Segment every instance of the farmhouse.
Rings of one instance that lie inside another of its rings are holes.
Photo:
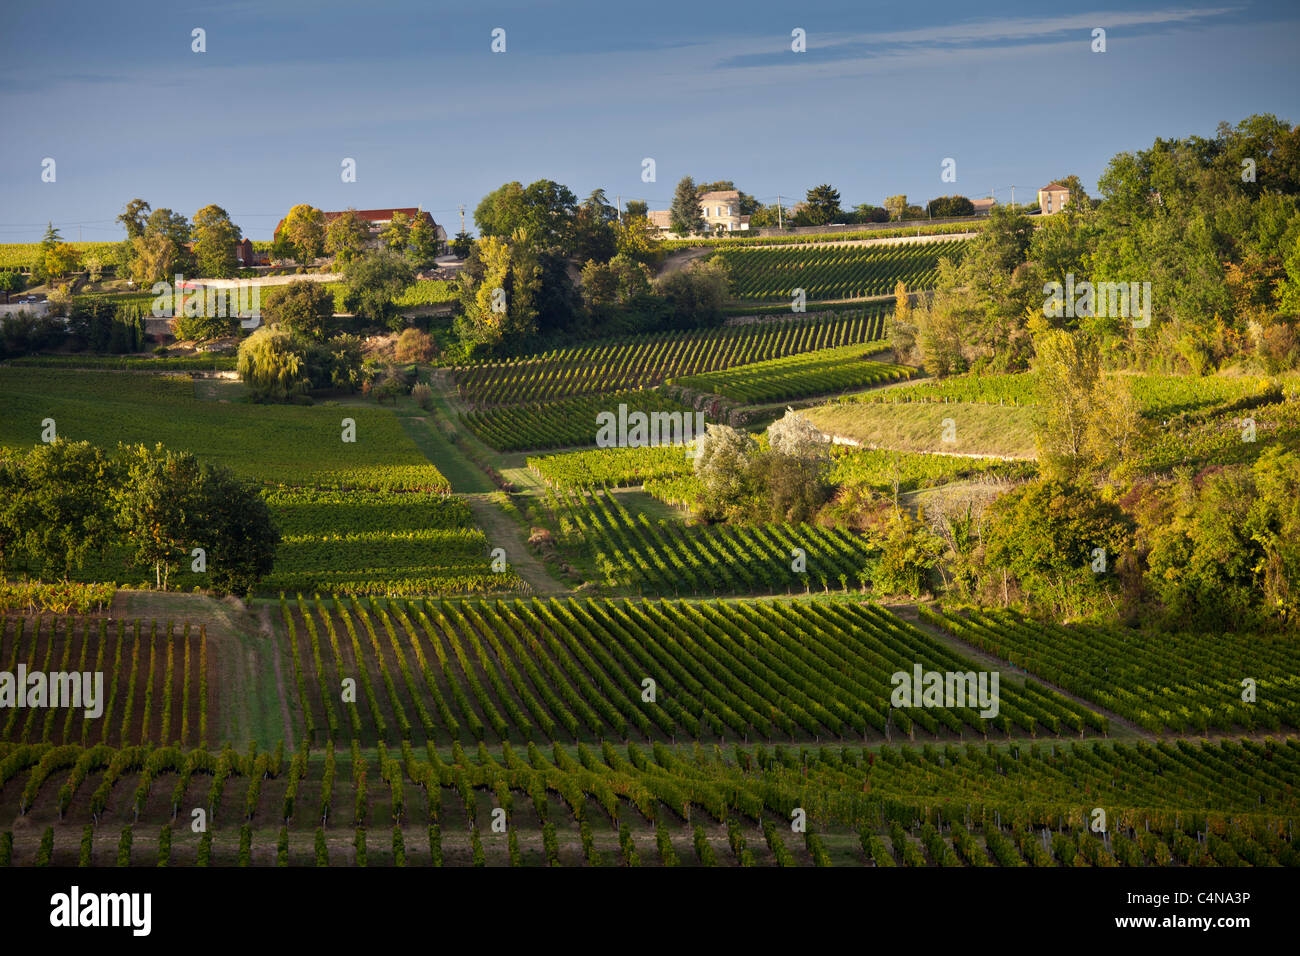
[[[740,214],[740,196],[737,190],[710,191],[701,195],[699,201],[706,232],[713,232],[720,229],[727,232],[746,231],[750,228],[750,216]],[[647,212],[647,218],[650,224],[661,232],[671,232],[671,215],[669,210],[652,210]]]
[[[1061,211],[1069,200],[1069,188],[1057,182],[1052,182],[1038,191],[1038,198],[1041,213],[1045,215]]]

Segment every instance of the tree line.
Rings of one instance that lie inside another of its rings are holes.
[[[43,578],[67,577],[92,558],[102,558],[113,549],[126,548],[132,566],[153,569],[157,588],[166,589],[171,575],[185,562],[206,574],[207,585],[217,593],[247,594],[271,569],[280,537],[258,488],[222,467],[199,462],[192,454],[156,447],[120,445],[113,455],[88,443],[58,439],[26,451],[0,450],[0,572],[24,571]]]

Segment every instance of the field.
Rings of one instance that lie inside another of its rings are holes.
[[[970,643],[1131,720],[1155,734],[1163,731],[1190,732],[1300,728],[1300,651],[1290,637],[1252,634],[1184,634],[1164,635],[1158,643],[1141,633],[1114,626],[1043,624],[1026,621],[1010,611],[989,611],[965,616],[924,611],[924,616]],[[1255,702],[1243,702],[1243,678],[1257,681]]]
[[[390,412],[374,407],[291,406],[209,402],[195,398],[193,381],[187,377],[119,373],[91,376],[73,371],[0,367],[0,401],[6,412],[0,423],[0,446],[27,448],[39,442],[44,418],[54,418],[58,435],[72,441],[85,440],[112,450],[118,442],[156,444],[191,452],[208,462],[224,465],[243,476],[267,482],[309,486],[445,491],[446,481],[419,452]],[[346,416],[356,421],[356,442],[343,442],[341,423]]]
[[[29,243],[0,243],[0,269],[19,270],[30,270],[40,256],[40,242]],[[104,263],[109,262],[119,245],[118,242],[74,242],[69,243],[83,258],[89,254],[97,254]]]
[[[959,260],[964,248],[964,239],[935,242],[865,246],[806,246],[773,249],[755,248],[723,248],[717,254],[726,264],[731,282],[731,292],[736,298],[759,301],[791,300],[797,287],[804,290],[807,301],[838,300],[890,295],[901,280],[909,290],[929,288],[933,285],[939,260],[944,258]]]
[[[1098,867],[1300,865],[1300,846],[1286,824],[1297,810],[1300,750],[1293,742],[1211,744],[1136,744],[882,746],[878,749],[735,746],[710,751],[635,744],[465,751],[314,748],[294,754],[199,750],[0,745],[0,813],[22,823],[0,833],[0,866],[709,866]],[[209,828],[199,835],[174,814],[196,803],[209,809]],[[1098,836],[1086,824],[1094,806],[1109,810],[1109,832]],[[796,809],[808,814],[805,833],[790,832]],[[504,811],[504,830],[490,826],[496,810]]]
[[[1267,396],[1278,389],[1277,383],[1263,376],[1237,375],[1194,376],[1155,374],[1112,373],[1106,377],[1111,381],[1128,381],[1146,417],[1160,418],[1208,411]],[[1010,374],[970,374],[920,382],[881,392],[867,393],[854,399],[866,402],[891,404],[912,403],[956,403],[1022,406],[1037,404],[1033,375],[1026,373]]]
[[[576,556],[591,561],[597,579],[610,586],[632,587],[637,593],[655,595],[790,593],[864,586],[872,552],[864,538],[840,529],[828,529],[806,524],[686,526],[679,521],[653,520],[646,515],[628,510],[614,493],[597,492],[586,495],[547,495],[553,516],[560,529],[560,541],[572,547]],[[803,552],[807,567],[800,571],[793,567],[799,551]]]
[[[574,395],[607,392],[657,385],[670,378],[718,370],[802,352],[879,340],[883,334],[884,306],[815,318],[631,337],[599,344],[548,352],[523,359],[461,367],[454,371],[460,397],[474,406],[543,401]]]
[[[602,395],[577,396],[546,403],[517,405],[464,413],[461,418],[462,424],[487,445],[500,451],[517,451],[595,445],[599,431],[598,416],[607,412],[619,416],[619,405],[627,405],[627,412],[665,412],[688,416],[693,430],[695,421],[690,407],[653,390],[641,390]]]
[[[914,373],[911,368],[868,359],[877,350],[856,345],[814,351],[671,380],[670,384],[700,392],[719,395],[740,403],[759,404],[790,400],[886,383],[909,377]]]
[[[0,720],[0,738],[14,744],[93,745],[126,746],[150,742],[199,747],[212,740],[208,730],[209,712],[216,709],[208,679],[208,643],[204,629],[183,622],[113,619],[101,616],[0,616],[0,658],[7,673],[14,674],[20,664],[29,672],[93,672],[102,675],[102,696],[96,701],[101,712],[92,716],[85,707],[6,707]]]
[[[1016,458],[1031,458],[1037,455],[1033,426],[1034,409],[970,404],[924,404],[888,405],[846,400],[813,408],[802,413],[824,433],[855,441],[866,447],[912,452]]]

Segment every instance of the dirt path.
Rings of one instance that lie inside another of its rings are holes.
[[[486,535],[491,546],[504,548],[509,566],[526,581],[535,594],[547,596],[567,593],[567,588],[551,576],[542,561],[528,549],[519,525],[507,515],[486,495],[463,495],[474,516],[475,523]]]
[[[986,665],[1014,679],[1017,684],[1023,685],[1026,678],[1031,678],[1038,684],[1085,708],[1105,717],[1109,721],[1110,738],[1133,736],[1153,740],[1158,737],[1128,720],[1048,681],[1038,674],[1027,672],[998,657],[968,643],[921,617],[915,605],[883,605],[886,609],[940,643],[964,657]]]

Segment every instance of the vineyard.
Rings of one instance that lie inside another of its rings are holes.
[[[851,299],[892,294],[897,284],[902,281],[909,289],[925,289],[934,286],[940,259],[960,260],[965,248],[965,240],[956,239],[936,242],[865,246],[816,246],[771,249],[753,248],[737,249],[725,248],[716,253],[727,265],[733,297],[760,301],[791,300],[796,288],[803,289],[807,301]]]
[[[681,429],[689,419],[694,430],[693,412],[689,407],[654,390],[641,390],[602,395],[577,396],[553,402],[500,407],[488,410],[462,413],[461,422],[487,445],[501,451],[514,451],[595,445],[598,431],[598,415],[607,412],[619,416],[619,405],[626,405],[628,414],[638,411],[676,413],[683,417]]]
[[[29,243],[0,243],[0,269],[26,271],[31,269],[41,257],[41,245],[38,241]],[[69,243],[80,256],[97,255],[105,265],[111,263],[121,243],[115,242],[74,242]]]
[[[874,351],[856,345],[803,353],[673,380],[671,384],[699,392],[714,394],[742,403],[759,404],[790,400],[848,389],[862,388],[908,378],[915,372],[911,368],[867,359]]]
[[[642,484],[647,479],[691,476],[693,470],[692,459],[688,458],[681,448],[669,446],[641,446],[608,448],[529,458],[526,463],[530,471],[552,488],[568,490],[622,487]]]
[[[1010,611],[996,610],[960,615],[922,610],[922,615],[966,641],[1120,715],[1151,732],[1253,731],[1300,727],[1300,653],[1291,637],[1259,634],[1163,634],[1158,637],[1114,626],[1070,625],[1031,622]],[[1246,677],[1256,682],[1256,700],[1243,702],[1243,681]]]
[[[1208,411],[1266,398],[1277,391],[1277,383],[1263,376],[1229,375],[1207,376],[1113,373],[1107,377],[1109,381],[1128,381],[1145,416],[1158,418]],[[849,397],[844,400],[887,404],[922,403],[966,403],[1020,406],[1038,404],[1033,375],[1025,372],[1006,374],[970,374],[914,383],[894,389]]]
[[[932,745],[877,748],[734,746],[690,749],[637,743],[488,749],[385,748],[312,747],[295,753],[0,744],[0,811],[13,828],[0,831],[0,866],[764,866],[1003,867],[1300,866],[1300,843],[1293,831],[1300,780],[1300,749],[1293,742],[1208,744]],[[191,807],[205,809],[209,826],[200,834],[188,827]],[[1094,833],[1087,824],[1097,807],[1108,812],[1106,832]],[[801,809],[808,823],[801,834],[790,825]]]
[[[460,398],[477,406],[554,400],[569,396],[656,386],[670,378],[713,371],[819,349],[877,341],[883,336],[884,305],[859,311],[838,313],[813,319],[765,323],[681,332],[664,332],[615,340],[602,344],[558,350],[516,360],[459,367],[454,371]]]
[[[26,616],[0,615],[0,659],[6,672],[13,675],[21,664],[27,671],[102,674],[102,697],[96,702],[102,713],[87,717],[87,707],[6,707],[0,711],[0,740],[13,744],[48,744],[60,747],[125,746],[153,743],[181,746],[202,746],[209,740],[208,715],[215,707],[208,678],[209,646],[204,628],[173,621],[115,620],[100,616]]]
[[[876,555],[863,538],[848,531],[801,524],[687,526],[677,521],[653,521],[644,514],[631,514],[612,493],[598,492],[586,495],[549,493],[548,501],[563,544],[591,560],[600,579],[610,587],[628,587],[650,595],[685,595],[747,593],[787,593],[865,587],[870,578],[868,566]],[[792,567],[801,551],[807,564],[800,572]]]
[[[806,601],[694,603],[596,600],[398,600],[390,602],[299,597],[280,607],[298,704],[308,738],[371,742],[565,742],[636,738],[644,740],[749,738],[768,740],[885,739],[892,734],[938,736],[1102,733],[1106,720],[1037,685],[1002,686],[999,714],[986,718],[969,707],[890,709],[890,675],[919,663],[929,669],[966,671],[973,667],[910,625],[871,605]],[[340,703],[336,688],[348,677],[357,682],[355,701]],[[647,677],[655,684],[654,700],[644,700]]]

